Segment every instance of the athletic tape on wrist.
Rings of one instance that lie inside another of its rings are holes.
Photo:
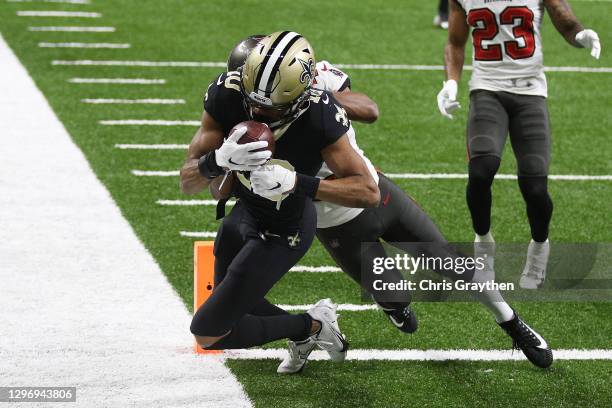
[[[217,164],[215,158],[215,150],[209,152],[200,158],[198,162],[198,167],[200,174],[204,177],[208,179],[212,179],[216,177],[225,173],[224,169]]]
[[[310,176],[297,173],[297,181],[295,189],[294,194],[303,195],[314,199],[318,190],[320,179]]]

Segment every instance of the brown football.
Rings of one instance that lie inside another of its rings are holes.
[[[259,149],[255,151],[269,150],[274,156],[275,148],[275,140],[272,132],[266,124],[251,120],[245,121],[238,124],[230,131],[230,135],[234,130],[234,129],[246,126],[247,132],[239,139],[238,143],[242,144],[259,141],[267,141],[269,145],[265,148]]]

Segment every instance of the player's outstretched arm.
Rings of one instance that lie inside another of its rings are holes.
[[[584,28],[577,18],[566,0],[544,0],[544,3],[552,22],[557,30],[565,39],[568,43],[576,47],[583,48],[590,48],[592,57],[599,59],[601,48],[599,38],[596,32],[592,30]]]
[[[343,135],[339,140],[323,149],[321,153],[325,162],[336,177],[336,179],[321,180],[315,198],[321,200],[348,207],[366,208],[378,206],[380,199],[380,192],[376,183],[365,163],[351,146],[347,136]]]
[[[378,119],[379,115],[378,105],[365,94],[358,92],[354,92],[348,89],[333,93],[334,97],[338,100],[345,109],[350,120],[352,120],[367,123],[373,123]]]
[[[452,112],[460,108],[460,104],[456,101],[458,88],[458,82],[460,79],[464,63],[465,55],[465,47],[469,34],[469,27],[466,21],[466,15],[463,9],[455,1],[451,1],[449,20],[448,38],[444,53],[446,80],[443,84],[442,90],[438,93],[437,97],[438,107],[441,114],[449,119],[453,119]]]

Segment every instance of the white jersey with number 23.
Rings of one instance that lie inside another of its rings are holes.
[[[541,35],[541,25],[544,13],[544,5],[542,0],[454,0],[463,8],[467,16],[467,23],[472,28],[473,48],[473,73],[469,84],[471,90],[480,89],[511,92],[517,94],[547,96],[547,84],[543,69],[543,57]]]

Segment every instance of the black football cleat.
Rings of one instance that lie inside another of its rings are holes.
[[[393,325],[403,332],[409,334],[413,333],[417,330],[418,326],[418,321],[416,317],[415,312],[411,310],[410,305],[400,309],[388,309],[381,306],[381,308],[387,316]]]
[[[553,362],[553,355],[552,351],[543,337],[525,323],[515,312],[513,317],[510,321],[498,324],[513,340],[513,349],[520,349],[531,363],[540,368],[548,368]]]

